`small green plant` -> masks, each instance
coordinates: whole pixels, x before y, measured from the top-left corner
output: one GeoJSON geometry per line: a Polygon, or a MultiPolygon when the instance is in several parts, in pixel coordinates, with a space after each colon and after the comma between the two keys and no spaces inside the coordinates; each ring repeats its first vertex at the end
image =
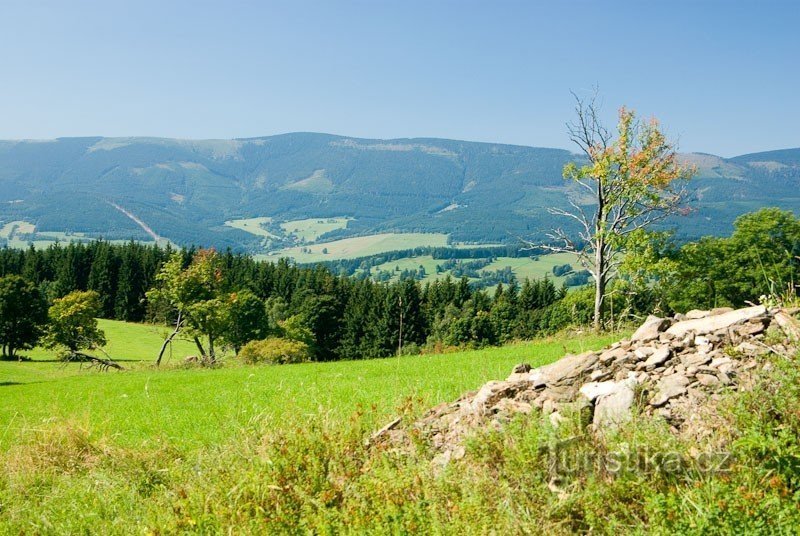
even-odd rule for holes
{"type": "Polygon", "coordinates": [[[267,339],[252,341],[244,345],[239,352],[239,356],[245,363],[254,364],[264,363],[269,364],[289,364],[306,362],[310,360],[311,354],[308,345],[302,342],[280,338],[267,338],[267,339]]]}

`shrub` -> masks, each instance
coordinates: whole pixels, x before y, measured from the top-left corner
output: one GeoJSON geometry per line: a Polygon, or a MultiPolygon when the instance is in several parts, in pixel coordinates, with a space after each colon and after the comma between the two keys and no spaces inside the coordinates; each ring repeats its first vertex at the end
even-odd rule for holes
{"type": "Polygon", "coordinates": [[[251,364],[263,363],[272,364],[288,364],[304,362],[310,360],[311,353],[308,345],[302,342],[280,338],[267,338],[267,339],[251,341],[243,346],[239,353],[239,357],[245,362],[251,364]]]}

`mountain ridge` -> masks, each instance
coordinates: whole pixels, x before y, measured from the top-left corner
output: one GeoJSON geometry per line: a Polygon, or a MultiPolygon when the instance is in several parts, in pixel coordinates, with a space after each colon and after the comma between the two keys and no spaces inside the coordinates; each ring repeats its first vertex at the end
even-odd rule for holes
{"type": "MultiPolygon", "coordinates": [[[[69,231],[115,239],[148,239],[148,232],[114,207],[123,207],[159,235],[175,243],[229,247],[239,251],[264,252],[262,238],[225,223],[231,220],[262,217],[282,221],[315,218],[349,218],[347,226],[321,238],[350,236],[382,232],[430,232],[449,234],[454,241],[476,243],[507,242],[520,235],[535,238],[554,225],[561,224],[546,212],[548,206],[563,206],[569,198],[588,203],[560,177],[563,164],[581,157],[565,149],[423,137],[417,138],[373,139],[322,133],[290,133],[249,138],[195,140],[153,137],[71,137],[48,140],[0,140],[0,220],[33,222],[39,231],[69,231]]],[[[703,194],[693,215],[673,222],[685,237],[725,233],[737,215],[769,204],[800,211],[800,147],[745,154],[729,158],[701,153],[685,153],[682,157],[699,165],[699,172],[693,187],[703,194]]]]}

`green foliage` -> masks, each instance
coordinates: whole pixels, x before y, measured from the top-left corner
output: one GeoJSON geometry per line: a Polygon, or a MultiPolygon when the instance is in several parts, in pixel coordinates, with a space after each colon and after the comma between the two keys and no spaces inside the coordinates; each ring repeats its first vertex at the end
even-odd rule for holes
{"type": "Polygon", "coordinates": [[[96,317],[101,309],[101,302],[98,294],[93,291],[73,291],[65,296],[55,300],[48,313],[49,319],[48,329],[45,339],[45,345],[50,348],[64,348],[70,356],[82,350],[91,350],[106,345],[105,334],[98,327],[96,317]]]}
{"type": "Polygon", "coordinates": [[[250,341],[265,338],[269,332],[269,321],[265,303],[252,292],[246,289],[229,294],[228,302],[224,307],[227,311],[227,322],[224,335],[225,340],[234,347],[236,353],[245,344],[250,341]]]}
{"type": "Polygon", "coordinates": [[[274,337],[261,340],[252,340],[243,346],[238,355],[243,362],[250,364],[294,364],[309,361],[311,357],[311,352],[308,345],[300,341],[274,337]]]}
{"type": "Polygon", "coordinates": [[[215,361],[215,342],[219,340],[229,328],[229,306],[235,302],[223,296],[224,277],[222,270],[222,260],[214,250],[201,250],[195,253],[187,267],[183,267],[183,255],[175,252],[156,275],[157,286],[147,292],[147,296],[156,308],[166,309],[186,323],[188,333],[194,337],[201,355],[215,361]],[[208,348],[202,347],[199,337],[205,337],[208,342],[208,348]]]}
{"type": "Polygon", "coordinates": [[[706,237],[698,241],[685,244],[679,248],[671,244],[663,234],[648,241],[644,238],[629,257],[628,272],[634,275],[628,279],[639,289],[647,288],[652,282],[656,301],[666,310],[685,311],[694,308],[709,308],[725,306],[741,307],[750,302],[756,303],[765,297],[795,294],[800,277],[800,220],[791,213],[774,208],[768,208],[743,216],[736,220],[734,232],[729,238],[706,237]]]}
{"type": "Polygon", "coordinates": [[[17,351],[30,349],[34,347],[43,333],[47,320],[47,305],[39,290],[31,283],[16,275],[11,275],[0,278],[0,342],[3,358],[12,358],[17,355],[17,351]]]}
{"type": "Polygon", "coordinates": [[[301,315],[292,315],[284,321],[278,322],[278,330],[282,337],[289,340],[300,342],[312,349],[316,341],[314,333],[306,323],[304,319],[301,315]]]}

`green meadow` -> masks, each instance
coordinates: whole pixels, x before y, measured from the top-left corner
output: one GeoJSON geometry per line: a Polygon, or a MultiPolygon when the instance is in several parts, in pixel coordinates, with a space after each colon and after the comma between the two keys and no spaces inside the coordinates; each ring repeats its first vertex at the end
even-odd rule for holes
{"type": "Polygon", "coordinates": [[[525,361],[534,365],[547,363],[565,354],[602,346],[612,340],[614,335],[565,337],[469,351],[369,360],[275,366],[244,366],[229,354],[221,368],[183,368],[182,358],[197,352],[189,341],[178,341],[160,370],[151,366],[167,329],[138,324],[100,320],[109,341],[105,351],[129,370],[101,372],[79,364],[61,364],[46,350],[38,348],[28,353],[32,361],[0,362],[0,392],[5,403],[0,404],[0,423],[6,423],[0,433],[0,450],[10,449],[30,432],[48,423],[77,422],[90,429],[93,435],[107,437],[117,444],[136,448],[167,444],[191,450],[221,443],[255,423],[279,427],[315,416],[343,420],[360,408],[374,408],[377,419],[389,419],[408,396],[423,401],[426,406],[454,398],[488,380],[505,377],[514,364],[525,361]]]}
{"type": "MultiPolygon", "coordinates": [[[[490,264],[479,270],[479,272],[501,270],[509,266],[520,282],[526,278],[533,280],[548,277],[559,287],[565,279],[564,275],[557,277],[553,274],[553,268],[558,265],[571,264],[576,271],[581,269],[574,254],[566,253],[558,253],[539,256],[535,258],[525,257],[498,257],[490,264]]],[[[449,271],[437,273],[436,266],[441,265],[446,261],[442,259],[434,259],[430,254],[413,257],[408,257],[380,264],[372,268],[373,272],[384,271],[396,272],[394,279],[399,279],[400,273],[405,270],[416,270],[421,266],[425,269],[426,275],[423,281],[427,282],[448,276],[449,271]]],[[[473,259],[464,259],[465,263],[473,259]]]]}
{"type": "Polygon", "coordinates": [[[255,255],[256,259],[288,257],[299,263],[312,263],[340,259],[348,259],[374,255],[391,251],[411,249],[418,247],[446,247],[448,243],[448,235],[440,233],[383,233],[377,234],[355,237],[320,243],[283,249],[266,255],[255,255]]]}

